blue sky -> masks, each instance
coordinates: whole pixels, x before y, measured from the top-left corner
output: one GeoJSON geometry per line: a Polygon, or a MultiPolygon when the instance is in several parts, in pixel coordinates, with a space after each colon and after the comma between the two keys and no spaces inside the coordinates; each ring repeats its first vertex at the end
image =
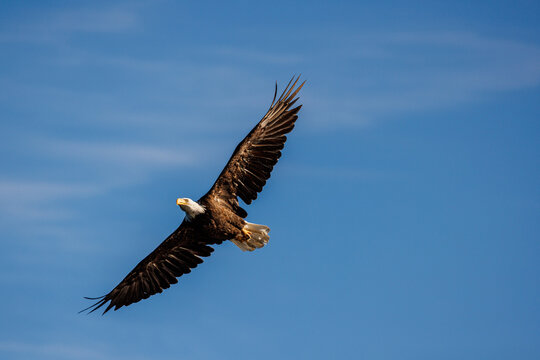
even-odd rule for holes
{"type": "Polygon", "coordinates": [[[338,2],[190,2],[157,1],[111,2],[3,2],[0,6],[0,228],[3,236],[0,257],[0,356],[4,359],[471,359],[540,359],[540,187],[540,87],[540,6],[535,1],[447,2],[418,1],[338,2]],[[114,287],[133,266],[175,229],[183,217],[174,200],[179,196],[197,198],[207,191],[236,145],[265,112],[271,100],[275,80],[282,86],[297,72],[308,81],[300,96],[304,107],[280,161],[260,198],[247,208],[251,221],[272,227],[270,245],[247,255],[231,244],[220,246],[206,262],[163,294],[105,316],[76,314],[88,304],[82,296],[100,296],[114,287]]]}

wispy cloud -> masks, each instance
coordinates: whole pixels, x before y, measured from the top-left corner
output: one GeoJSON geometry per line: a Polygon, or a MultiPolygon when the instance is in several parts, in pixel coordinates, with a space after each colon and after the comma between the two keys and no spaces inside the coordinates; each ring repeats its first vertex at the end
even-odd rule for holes
{"type": "Polygon", "coordinates": [[[27,14],[26,21],[11,23],[6,26],[4,30],[0,32],[0,42],[52,43],[62,41],[67,39],[71,36],[81,33],[121,33],[135,30],[139,23],[139,13],[142,3],[131,3],[130,5],[118,6],[119,5],[107,6],[99,8],[94,7],[58,9],[51,11],[27,14]]]}
{"type": "Polygon", "coordinates": [[[42,153],[44,152],[56,157],[69,158],[75,158],[79,161],[86,161],[94,163],[110,164],[112,166],[131,166],[135,165],[140,168],[152,168],[170,165],[182,166],[183,165],[192,165],[198,160],[200,160],[200,153],[192,151],[189,149],[177,147],[167,147],[148,144],[126,143],[109,143],[101,141],[77,141],[57,140],[47,139],[36,145],[42,148],[42,153]]]}
{"type": "Polygon", "coordinates": [[[315,107],[321,107],[316,113],[332,114],[335,116],[315,117],[320,126],[363,125],[392,116],[452,107],[464,103],[482,100],[498,92],[532,87],[540,85],[540,46],[501,39],[486,37],[470,33],[454,32],[402,33],[380,34],[360,36],[351,41],[355,49],[347,57],[345,53],[341,59],[358,59],[358,68],[345,78],[339,77],[335,85],[316,95],[309,96],[315,107]]]}
{"type": "Polygon", "coordinates": [[[238,62],[255,62],[263,64],[292,65],[301,63],[305,58],[298,53],[280,53],[276,52],[248,49],[237,47],[223,46],[220,46],[213,48],[205,50],[217,56],[229,59],[232,59],[238,62]]]}
{"type": "Polygon", "coordinates": [[[0,353],[9,354],[16,354],[20,356],[26,356],[53,359],[71,359],[78,360],[93,359],[97,360],[118,359],[143,359],[136,355],[132,354],[124,356],[112,353],[106,350],[101,351],[85,346],[70,345],[57,343],[36,343],[1,341],[0,344],[0,353]]]}
{"type": "MultiPolygon", "coordinates": [[[[301,47],[270,46],[248,47],[225,43],[219,44],[191,45],[190,55],[177,48],[162,54],[130,51],[120,54],[112,48],[96,46],[69,46],[46,54],[48,63],[60,76],[70,71],[77,75],[89,68],[104,79],[111,75],[117,84],[127,79],[143,86],[130,88],[130,99],[145,97],[146,104],[160,110],[160,118],[169,126],[182,105],[191,106],[188,115],[195,120],[185,125],[200,125],[212,129],[199,112],[200,107],[217,114],[228,108],[253,108],[266,101],[269,95],[245,90],[246,84],[260,86],[274,81],[266,74],[302,70],[307,74],[309,82],[303,94],[306,103],[310,103],[311,114],[307,122],[317,128],[361,126],[401,114],[408,114],[447,108],[485,99],[499,92],[538,86],[540,82],[540,49],[538,45],[466,32],[452,31],[411,32],[403,31],[391,33],[325,32],[316,30],[301,39],[301,47]]],[[[78,34],[127,33],[144,29],[145,1],[118,5],[98,5],[91,7],[63,9],[43,14],[34,14],[25,21],[5,25],[0,40],[21,42],[60,39],[60,44],[78,34]]],[[[50,79],[32,84],[6,74],[2,86],[13,90],[0,96],[15,102],[25,100],[31,95],[36,104],[57,111],[73,111],[92,106],[94,119],[104,119],[108,122],[114,116],[121,121],[127,117],[131,104],[110,100],[122,97],[117,89],[97,80],[99,91],[89,91],[85,86],[49,84],[50,79]]]]}
{"type": "Polygon", "coordinates": [[[135,8],[125,8],[112,8],[96,10],[94,9],[81,9],[61,11],[53,15],[48,22],[51,26],[52,31],[85,32],[122,32],[135,28],[138,22],[138,16],[135,8]]]}
{"type": "Polygon", "coordinates": [[[83,198],[97,194],[102,190],[98,186],[86,184],[59,182],[49,182],[25,180],[0,180],[0,212],[4,219],[24,219],[25,221],[36,220],[56,220],[68,218],[72,215],[71,211],[59,206],[60,202],[67,199],[83,198]]]}
{"type": "Polygon", "coordinates": [[[91,349],[75,347],[58,344],[42,344],[42,345],[18,342],[8,342],[4,341],[0,343],[0,351],[4,353],[10,353],[25,354],[31,356],[44,356],[49,357],[54,356],[59,358],[80,359],[100,359],[104,358],[103,355],[91,349]]]}
{"type": "Polygon", "coordinates": [[[208,160],[204,151],[195,152],[185,148],[174,148],[148,144],[95,142],[87,141],[71,141],[54,139],[40,139],[28,142],[32,146],[23,149],[28,157],[37,157],[47,166],[35,169],[30,178],[23,176],[0,179],[0,213],[4,219],[19,221],[37,220],[44,221],[65,220],[78,215],[73,208],[73,201],[107,193],[121,187],[135,185],[150,180],[155,173],[172,169],[177,170],[183,167],[191,167],[208,160]],[[55,164],[60,164],[60,173],[55,175],[55,164]],[[62,180],[37,180],[51,178],[62,178],[62,180]]]}

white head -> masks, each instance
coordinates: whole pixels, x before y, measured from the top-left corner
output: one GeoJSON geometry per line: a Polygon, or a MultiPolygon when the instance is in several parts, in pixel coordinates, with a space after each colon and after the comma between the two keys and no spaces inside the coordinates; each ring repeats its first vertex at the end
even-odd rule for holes
{"type": "Polygon", "coordinates": [[[190,220],[198,215],[203,213],[205,212],[205,208],[196,202],[191,199],[187,198],[178,198],[176,202],[180,207],[186,214],[186,215],[189,221],[190,220]]]}

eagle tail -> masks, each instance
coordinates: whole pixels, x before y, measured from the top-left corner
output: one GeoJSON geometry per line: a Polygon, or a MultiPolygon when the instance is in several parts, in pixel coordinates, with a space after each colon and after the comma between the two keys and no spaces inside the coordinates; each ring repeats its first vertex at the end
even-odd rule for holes
{"type": "Polygon", "coordinates": [[[246,222],[242,230],[242,236],[236,238],[231,240],[231,241],[243,251],[252,251],[256,249],[264,246],[268,243],[269,239],[268,233],[271,229],[267,226],[246,222]]]}

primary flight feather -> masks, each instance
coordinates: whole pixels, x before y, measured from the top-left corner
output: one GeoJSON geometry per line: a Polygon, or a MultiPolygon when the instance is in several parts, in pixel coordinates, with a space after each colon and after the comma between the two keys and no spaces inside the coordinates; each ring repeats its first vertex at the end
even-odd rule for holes
{"type": "Polygon", "coordinates": [[[236,148],[233,154],[210,190],[197,201],[186,198],[177,198],[177,204],[186,214],[182,224],[131,271],[112,291],[101,297],[88,299],[98,301],[82,311],[92,312],[106,305],[103,315],[111,309],[115,310],[147,298],[168,288],[178,282],[177,278],[188,273],[214,251],[211,245],[217,245],[229,239],[243,251],[252,251],[265,245],[269,239],[267,226],[250,223],[245,220],[247,213],[240,205],[238,199],[242,199],[246,204],[250,204],[262,190],[280,156],[286,140],[286,136],[294,127],[301,105],[293,107],[297,100],[297,95],[305,82],[297,86],[299,77],[291,80],[280,97],[276,100],[277,86],[271,106],[265,115],[236,148]]]}

